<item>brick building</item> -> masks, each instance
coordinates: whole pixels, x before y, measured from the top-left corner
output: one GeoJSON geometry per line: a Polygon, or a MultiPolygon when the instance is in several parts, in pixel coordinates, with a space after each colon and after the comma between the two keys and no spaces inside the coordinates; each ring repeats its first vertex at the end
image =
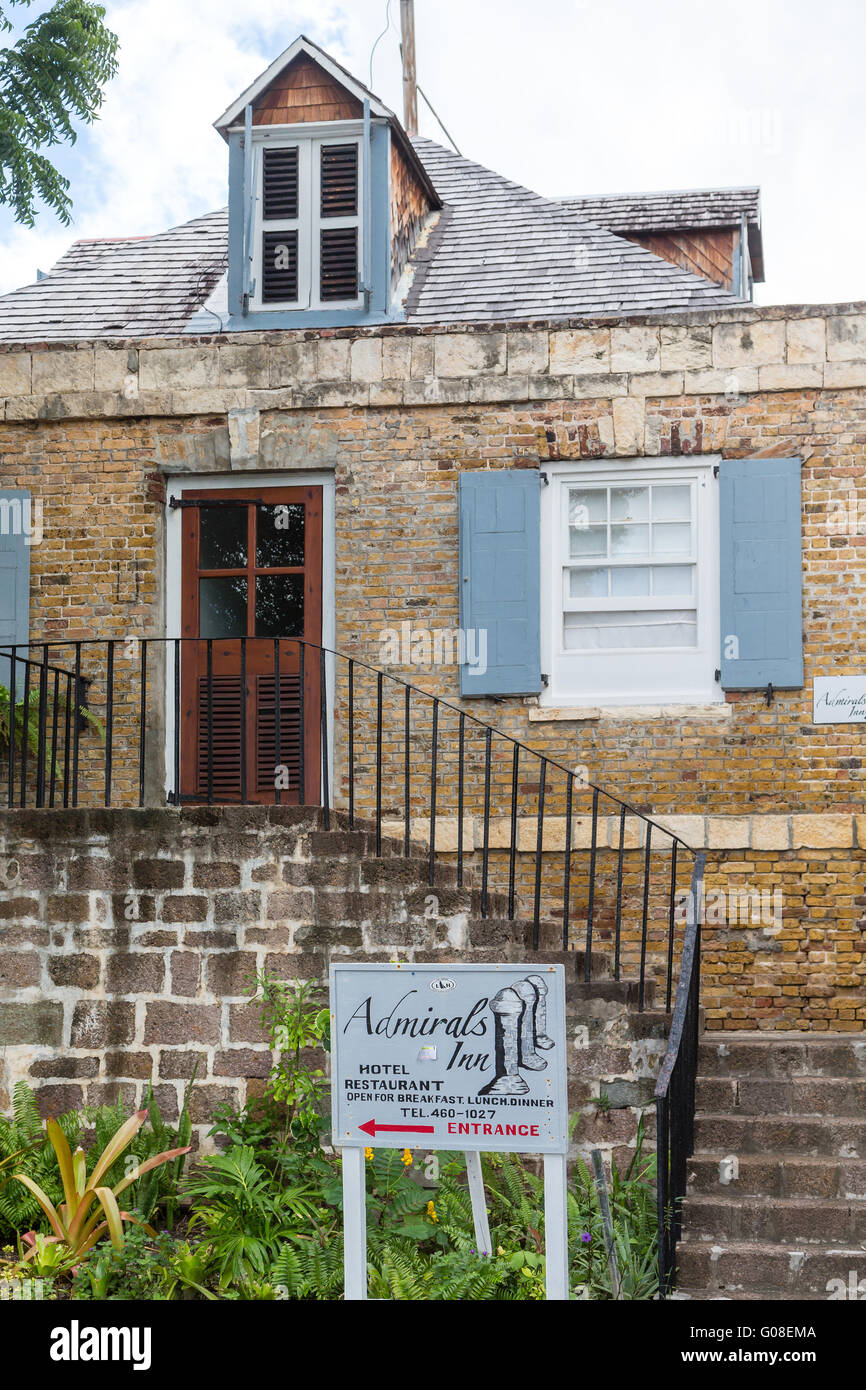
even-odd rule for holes
{"type": "MultiPolygon", "coordinates": [[[[317,975],[333,951],[504,954],[569,947],[587,973],[576,998],[578,1141],[627,1146],[655,1082],[679,972],[683,901],[698,853],[706,858],[700,1002],[709,1035],[759,1031],[804,1034],[796,1068],[857,1090],[863,1050],[838,1041],[866,1029],[863,860],[866,846],[856,702],[864,587],[859,555],[866,418],[866,305],[754,307],[750,287],[764,276],[757,189],[547,200],[418,136],[324,53],[301,38],[215,123],[229,150],[229,208],[154,237],[76,243],[44,280],[0,298],[0,451],[3,674],[36,712],[34,747],[6,749],[0,989],[0,1096],[20,1074],[41,1082],[46,1106],[136,1093],[151,1074],[169,1112],[198,1055],[197,1122],[220,1100],[253,1096],[270,1059],[242,998],[254,969],[317,975]],[[606,1120],[594,1103],[603,1089],[616,1100],[606,1120]],[[75,690],[97,720],[77,718],[75,690]]],[[[749,1115],[797,1108],[760,1088],[778,1063],[765,1051],[755,1083],[737,1082],[731,1042],[707,1052],[717,1088],[754,1086],[749,1115]]],[[[819,1145],[840,1195],[866,1191],[856,1140],[855,1175],[819,1145]]],[[[751,1149],[785,1148],[752,1119],[751,1149]]],[[[778,1192],[806,1201],[782,1159],[778,1192]]]]}

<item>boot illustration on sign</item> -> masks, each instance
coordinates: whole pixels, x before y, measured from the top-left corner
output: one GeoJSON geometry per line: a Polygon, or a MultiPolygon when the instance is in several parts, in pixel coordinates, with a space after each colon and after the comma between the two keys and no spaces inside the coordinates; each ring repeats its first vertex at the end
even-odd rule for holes
{"type": "Polygon", "coordinates": [[[541,975],[531,975],[527,977],[528,982],[534,986],[538,995],[538,999],[534,1015],[535,1019],[535,1047],[544,1050],[551,1050],[555,1045],[552,1039],[546,1034],[547,1018],[547,1002],[548,986],[541,975]]]}
{"type": "Polygon", "coordinates": [[[495,1022],[494,1058],[497,1075],[478,1094],[494,1094],[523,1095],[530,1089],[520,1074],[520,1069],[539,1071],[546,1069],[548,1064],[536,1049],[549,1050],[555,1045],[546,1032],[546,1007],[547,985],[540,976],[533,976],[500,990],[490,1003],[495,1022]]]}
{"type": "Polygon", "coordinates": [[[519,1026],[519,1067],[534,1071],[541,1071],[547,1068],[547,1061],[535,1051],[536,1029],[536,1013],[539,997],[536,987],[527,979],[512,986],[515,992],[525,1005],[519,1026]]]}
{"type": "Polygon", "coordinates": [[[492,1081],[480,1090],[479,1095],[492,1094],[523,1095],[530,1089],[518,1071],[520,1049],[519,1036],[520,1021],[525,1005],[513,988],[507,987],[496,993],[490,1004],[495,1020],[495,1045],[494,1049],[496,1074],[492,1081]]]}

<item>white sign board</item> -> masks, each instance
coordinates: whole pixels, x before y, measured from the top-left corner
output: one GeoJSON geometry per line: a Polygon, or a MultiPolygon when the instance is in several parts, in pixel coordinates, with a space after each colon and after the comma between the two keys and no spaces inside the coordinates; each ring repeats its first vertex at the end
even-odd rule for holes
{"type": "Polygon", "coordinates": [[[564,967],[510,964],[481,965],[373,964],[331,965],[331,1045],[333,1141],[336,1146],[370,1146],[566,1154],[568,1143],[564,967]]]}
{"type": "Polygon", "coordinates": [[[813,722],[817,724],[846,724],[866,722],[866,675],[845,677],[815,677],[813,688],[813,722]]]}

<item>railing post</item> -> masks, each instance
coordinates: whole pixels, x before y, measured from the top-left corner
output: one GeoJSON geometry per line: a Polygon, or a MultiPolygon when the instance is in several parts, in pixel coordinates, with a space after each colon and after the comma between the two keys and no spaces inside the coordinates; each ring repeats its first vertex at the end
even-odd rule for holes
{"type": "Polygon", "coordinates": [[[81,702],[82,689],[81,668],[81,641],[75,641],[74,693],[74,701],[75,705],[73,723],[72,792],[72,806],[76,809],[78,802],[79,747],[80,725],[81,719],[79,709],[81,702]]]}
{"type": "Polygon", "coordinates": [[[206,682],[207,704],[207,770],[206,774],[207,800],[209,805],[213,803],[213,639],[209,637],[206,641],[206,682]]]}
{"type": "Polygon", "coordinates": [[[114,706],[114,639],[110,639],[107,643],[107,671],[106,710],[106,751],[105,774],[105,807],[111,806],[113,759],[113,728],[114,706]]]}
{"type": "MultiPolygon", "coordinates": [[[[180,723],[181,701],[181,673],[180,669],[181,649],[181,640],[175,637],[173,649],[174,722],[174,755],[173,788],[171,795],[171,799],[175,805],[180,805],[180,723]]],[[[242,736],[241,747],[243,751],[244,740],[242,736]]]]}
{"type": "Polygon", "coordinates": [[[321,780],[325,830],[330,829],[329,752],[328,729],[328,711],[327,688],[326,655],[324,647],[320,651],[320,687],[321,747],[322,769],[321,780]]]}
{"type": "Polygon", "coordinates": [[[463,865],[463,849],[464,835],[463,831],[464,807],[464,760],[465,738],[465,712],[461,710],[459,715],[458,734],[458,784],[457,863],[457,886],[461,887],[463,883],[464,872],[463,865]]]}
{"type": "Polygon", "coordinates": [[[52,693],[52,729],[49,782],[49,805],[52,809],[55,804],[56,772],[57,766],[57,750],[59,723],[60,669],[55,666],[52,693]]]}
{"type": "Polygon", "coordinates": [[[382,748],[383,718],[383,672],[377,671],[376,724],[376,761],[375,784],[375,836],[376,856],[381,858],[382,848],[382,748]]]}
{"type": "Polygon", "coordinates": [[[22,809],[26,806],[28,750],[29,746],[28,733],[29,728],[31,664],[28,647],[28,654],[25,660],[23,710],[22,727],[22,744],[20,802],[22,809]]]}
{"type": "Polygon", "coordinates": [[[438,734],[439,700],[434,696],[432,714],[431,778],[428,881],[430,886],[434,886],[435,876],[436,811],[438,734]]]}
{"type": "Polygon", "coordinates": [[[515,742],[513,750],[512,769],[512,787],[509,854],[508,920],[514,920],[515,912],[515,891],[517,836],[517,807],[519,756],[520,746],[515,742]]]}
{"type": "Polygon", "coordinates": [[[246,805],[248,801],[247,776],[247,690],[246,667],[246,636],[240,636],[240,643],[241,722],[240,759],[241,803],[246,805]]]}
{"type": "Polygon", "coordinates": [[[299,802],[302,807],[306,804],[306,760],[305,756],[306,742],[305,697],[306,669],[306,662],[305,658],[306,644],[299,640],[298,645],[299,692],[298,699],[299,743],[299,802]]]}
{"type": "Polygon", "coordinates": [[[543,838],[547,760],[542,756],[539,779],[537,829],[536,848],[535,883],[533,914],[533,950],[538,950],[539,946],[540,926],[540,908],[542,873],[543,838]]]}
{"type": "Polygon", "coordinates": [[[47,686],[49,651],[48,643],[42,646],[42,659],[39,669],[39,691],[37,747],[36,800],[36,806],[40,808],[44,805],[45,795],[45,767],[47,732],[47,686]]]}
{"type": "Polygon", "coordinates": [[[570,897],[573,792],[574,774],[569,771],[567,775],[566,808],[566,819],[564,851],[563,898],[563,928],[562,943],[564,952],[569,950],[570,897]]]}
{"type": "Polygon", "coordinates": [[[348,762],[349,824],[351,830],[355,824],[354,753],[354,661],[351,657],[348,663],[348,762]]]}
{"type": "Polygon", "coordinates": [[[280,647],[279,638],[274,638],[274,750],[275,760],[274,777],[275,805],[281,805],[281,791],[279,783],[282,764],[281,727],[281,693],[280,670],[280,647]]]}
{"type": "Polygon", "coordinates": [[[70,776],[71,738],[72,720],[77,717],[73,710],[74,699],[73,692],[73,675],[67,671],[66,678],[64,728],[64,756],[63,779],[63,807],[68,809],[70,790],[70,776]]]}
{"type": "Polygon", "coordinates": [[[651,856],[652,822],[646,821],[646,830],[644,876],[642,918],[638,1011],[642,1012],[644,1007],[645,991],[645,973],[647,938],[651,856]]]}
{"type": "Polygon", "coordinates": [[[620,977],[622,902],[626,810],[625,805],[621,803],[620,810],[617,873],[617,885],[615,919],[614,979],[618,981],[620,977]]]}
{"type": "Polygon", "coordinates": [[[139,807],[144,807],[145,791],[146,740],[147,692],[147,639],[142,639],[140,653],[139,727],[139,807]]]}
{"type": "Polygon", "coordinates": [[[411,690],[407,683],[404,692],[404,857],[409,858],[411,848],[410,839],[411,779],[410,756],[411,752],[410,737],[410,728],[411,714],[410,710],[411,690]]]}
{"type": "Polygon", "coordinates": [[[485,763],[484,786],[482,864],[481,903],[481,917],[486,919],[488,910],[488,892],[490,817],[491,763],[492,729],[487,727],[485,735],[485,763]]]}
{"type": "Polygon", "coordinates": [[[671,850],[671,867],[669,913],[668,947],[666,981],[666,1011],[670,1012],[672,993],[673,961],[675,938],[675,920],[678,840],[674,839],[671,850]]]}
{"type": "Polygon", "coordinates": [[[597,847],[598,802],[599,794],[598,789],[594,787],[592,803],[591,843],[589,873],[586,943],[584,975],[585,982],[589,983],[591,976],[591,963],[595,892],[595,878],[597,847]]]}
{"type": "Polygon", "coordinates": [[[10,717],[7,779],[8,785],[8,808],[12,808],[14,801],[15,738],[16,726],[17,646],[12,644],[10,660],[10,717]]]}

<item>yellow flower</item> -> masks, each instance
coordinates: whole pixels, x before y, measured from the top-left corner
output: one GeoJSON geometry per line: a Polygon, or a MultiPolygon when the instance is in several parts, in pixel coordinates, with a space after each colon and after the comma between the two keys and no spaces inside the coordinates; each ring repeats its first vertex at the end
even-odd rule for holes
{"type": "Polygon", "coordinates": [[[436,1214],[434,1200],[429,1200],[427,1206],[427,1212],[428,1218],[431,1222],[438,1223],[438,1215],[436,1214]]]}
{"type": "Polygon", "coordinates": [[[500,1256],[504,1256],[506,1252],[502,1246],[497,1246],[497,1254],[500,1256]]]}
{"type": "Polygon", "coordinates": [[[365,1147],[365,1158],[368,1160],[372,1160],[373,1156],[373,1150],[369,1147],[365,1147]]]}
{"type": "Polygon", "coordinates": [[[403,1164],[407,1166],[411,1166],[413,1162],[413,1157],[410,1149],[406,1148],[403,1153],[402,1160],[403,1164]]]}

